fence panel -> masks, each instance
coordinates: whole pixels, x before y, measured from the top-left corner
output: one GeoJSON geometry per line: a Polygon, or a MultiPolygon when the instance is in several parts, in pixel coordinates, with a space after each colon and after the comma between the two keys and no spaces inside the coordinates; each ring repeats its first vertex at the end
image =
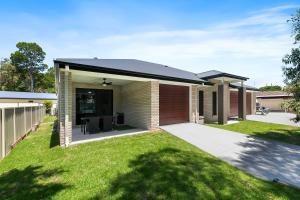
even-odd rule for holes
{"type": "Polygon", "coordinates": [[[31,124],[31,116],[32,118],[31,113],[31,107],[27,107],[25,108],[26,112],[26,132],[30,131],[31,127],[32,127],[31,124]]]}
{"type": "Polygon", "coordinates": [[[5,131],[4,129],[5,135],[5,152],[6,154],[10,152],[11,146],[14,142],[14,108],[8,108],[10,109],[5,109],[5,117],[4,121],[5,125],[5,131]]]}
{"type": "Polygon", "coordinates": [[[41,122],[41,107],[39,106],[38,108],[38,112],[39,120],[37,121],[41,122]]]}
{"type": "Polygon", "coordinates": [[[36,122],[36,116],[35,111],[35,107],[32,107],[32,123],[31,125],[33,128],[36,122]]]}
{"type": "Polygon", "coordinates": [[[25,133],[24,132],[25,129],[24,124],[24,109],[23,107],[21,108],[15,108],[15,115],[16,123],[15,121],[16,125],[16,140],[17,140],[22,137],[25,133]]]}
{"type": "Polygon", "coordinates": [[[31,107],[14,107],[4,108],[4,118],[2,118],[2,110],[0,107],[0,159],[2,159],[3,154],[6,155],[10,152],[13,144],[14,144],[23,136],[42,121],[45,115],[45,108],[42,106],[33,106],[31,107]],[[1,132],[3,128],[4,132],[1,132]],[[4,142],[3,140],[4,137],[4,142]]]}
{"type": "Polygon", "coordinates": [[[0,158],[2,158],[2,111],[0,108],[0,158]]]}

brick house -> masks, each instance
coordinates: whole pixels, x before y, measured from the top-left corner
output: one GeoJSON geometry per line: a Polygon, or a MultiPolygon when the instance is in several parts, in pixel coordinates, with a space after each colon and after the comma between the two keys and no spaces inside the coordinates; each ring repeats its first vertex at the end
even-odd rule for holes
{"type": "Polygon", "coordinates": [[[259,105],[266,107],[270,109],[270,111],[276,112],[280,112],[285,111],[284,107],[281,105],[285,102],[292,99],[293,98],[293,94],[285,92],[286,91],[260,91],[262,92],[258,92],[256,96],[258,104],[259,103],[261,104],[259,105]]]}
{"type": "Polygon", "coordinates": [[[229,117],[237,116],[241,119],[245,119],[247,114],[253,114],[255,111],[255,88],[247,86],[243,83],[249,78],[232,74],[220,72],[214,70],[198,74],[178,69],[164,65],[131,59],[58,59],[54,60],[56,71],[56,88],[58,92],[58,116],[60,140],[60,146],[68,146],[72,141],[72,133],[73,127],[78,126],[83,112],[87,113],[115,115],[122,112],[124,115],[125,124],[135,127],[150,130],[158,129],[162,125],[187,122],[198,123],[211,122],[215,121],[221,124],[226,124],[229,117]],[[87,103],[92,99],[88,99],[89,94],[95,96],[92,98],[98,99],[96,105],[87,103]]]}

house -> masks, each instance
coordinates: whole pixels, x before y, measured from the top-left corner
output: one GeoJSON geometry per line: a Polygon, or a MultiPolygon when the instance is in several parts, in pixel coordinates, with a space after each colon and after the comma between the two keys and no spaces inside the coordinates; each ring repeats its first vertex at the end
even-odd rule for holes
{"type": "Polygon", "coordinates": [[[270,109],[270,111],[284,111],[284,109],[282,106],[283,103],[288,100],[294,97],[293,96],[293,95],[284,91],[261,91],[263,92],[258,92],[256,97],[257,101],[261,105],[270,109]]]}
{"type": "Polygon", "coordinates": [[[6,91],[0,91],[0,107],[2,104],[2,106],[10,104],[29,103],[43,103],[45,100],[52,101],[53,105],[52,104],[51,114],[55,114],[55,112],[57,105],[57,95],[54,93],[40,93],[26,92],[6,91]]]}
{"type": "Polygon", "coordinates": [[[81,59],[59,58],[54,60],[56,71],[56,86],[58,93],[58,114],[60,141],[60,146],[68,146],[72,141],[72,134],[75,126],[80,125],[81,117],[95,115],[115,115],[122,112],[124,115],[125,124],[135,127],[150,130],[154,130],[163,125],[188,122],[198,123],[209,122],[217,122],[221,124],[226,124],[229,117],[236,115],[241,119],[245,119],[247,113],[252,115],[255,111],[255,91],[250,87],[243,84],[249,78],[213,70],[198,74],[178,69],[169,66],[133,59],[81,59]]]}

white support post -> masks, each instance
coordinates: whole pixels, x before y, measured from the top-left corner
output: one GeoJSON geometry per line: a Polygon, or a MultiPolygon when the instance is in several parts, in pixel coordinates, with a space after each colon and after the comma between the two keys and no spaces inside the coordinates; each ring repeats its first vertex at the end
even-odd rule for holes
{"type": "Polygon", "coordinates": [[[25,135],[27,131],[26,126],[26,107],[24,107],[24,135],[25,135]]]}
{"type": "Polygon", "coordinates": [[[69,120],[69,91],[68,92],[69,86],[69,65],[66,65],[65,68],[65,125],[64,129],[65,128],[64,132],[65,136],[65,145],[68,146],[69,146],[69,141],[70,143],[68,133],[69,132],[68,128],[69,120]]]}
{"type": "Polygon", "coordinates": [[[33,129],[33,117],[32,108],[34,107],[31,107],[31,132],[33,129]]]}
{"type": "Polygon", "coordinates": [[[0,123],[2,123],[2,127],[1,125],[2,131],[1,131],[2,133],[2,158],[4,158],[6,153],[5,152],[5,122],[4,124],[5,118],[5,110],[6,109],[2,108],[2,115],[1,119],[2,119],[0,123]]]}
{"type": "Polygon", "coordinates": [[[17,138],[16,137],[16,108],[13,108],[14,112],[13,111],[13,116],[14,130],[14,142],[12,143],[15,143],[17,138]]]}

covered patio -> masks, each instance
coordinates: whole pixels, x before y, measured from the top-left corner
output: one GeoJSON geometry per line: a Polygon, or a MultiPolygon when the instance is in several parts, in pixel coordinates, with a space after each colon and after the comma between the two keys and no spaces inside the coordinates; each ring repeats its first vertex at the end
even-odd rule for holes
{"type": "MultiPolygon", "coordinates": [[[[65,146],[110,138],[140,133],[146,130],[151,130],[153,126],[151,113],[152,93],[153,88],[159,83],[150,79],[123,75],[68,69],[67,65],[60,73],[60,80],[65,84],[58,84],[64,92],[64,96],[68,97],[63,104],[60,104],[62,110],[70,114],[67,116],[62,114],[60,119],[68,120],[72,123],[70,125],[71,133],[69,137],[61,138],[61,145],[65,146]],[[82,131],[82,119],[89,119],[85,124],[86,132],[82,131]],[[126,126],[126,129],[117,130],[121,126],[126,126]],[[64,118],[69,117],[69,119],[64,118]]],[[[60,128],[68,128],[61,126],[63,123],[60,123],[60,128]]]]}

